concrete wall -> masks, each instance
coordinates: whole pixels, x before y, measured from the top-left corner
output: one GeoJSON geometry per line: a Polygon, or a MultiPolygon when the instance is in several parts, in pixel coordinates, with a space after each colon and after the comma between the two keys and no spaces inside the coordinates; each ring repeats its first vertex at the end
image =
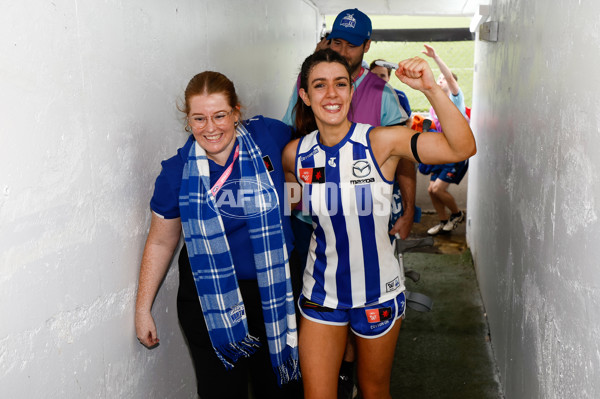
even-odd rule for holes
{"type": "Polygon", "coordinates": [[[52,397],[57,398],[164,398],[195,397],[195,380],[189,355],[176,320],[175,298],[178,278],[176,268],[170,270],[153,308],[162,344],[151,352],[137,343],[133,322],[138,267],[149,224],[149,201],[161,160],[173,154],[186,138],[176,102],[181,99],[185,85],[194,74],[206,69],[221,70],[236,82],[247,117],[258,113],[281,118],[302,59],[313,50],[321,20],[310,2],[269,0],[261,1],[179,1],[106,0],[89,1],[1,1],[0,28],[0,396],[8,398],[52,397]]]}
{"type": "Polygon", "coordinates": [[[600,190],[598,171],[600,167],[600,103],[597,99],[600,88],[597,66],[600,62],[600,29],[598,19],[600,3],[591,1],[500,0],[492,2],[492,19],[500,23],[498,43],[477,41],[472,125],[477,137],[479,152],[471,162],[468,197],[468,236],[491,329],[491,336],[506,398],[600,398],[600,247],[597,242],[600,235],[600,190]]]}

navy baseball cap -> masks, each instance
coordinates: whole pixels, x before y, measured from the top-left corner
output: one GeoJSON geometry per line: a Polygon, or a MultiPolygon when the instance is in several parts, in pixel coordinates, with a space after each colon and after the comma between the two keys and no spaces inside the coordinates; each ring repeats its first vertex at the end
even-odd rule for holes
{"type": "Polygon", "coordinates": [[[327,39],[342,39],[356,46],[362,45],[366,40],[370,38],[372,31],[372,26],[370,18],[365,14],[355,8],[356,9],[347,9],[338,14],[334,22],[331,33],[328,35],[327,39]]]}

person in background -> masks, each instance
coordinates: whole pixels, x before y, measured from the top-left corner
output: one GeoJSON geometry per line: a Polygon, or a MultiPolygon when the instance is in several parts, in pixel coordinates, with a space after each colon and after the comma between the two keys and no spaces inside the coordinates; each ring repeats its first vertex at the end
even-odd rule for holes
{"type": "Polygon", "coordinates": [[[303,211],[309,214],[315,227],[311,240],[299,304],[301,315],[299,350],[305,398],[337,398],[340,366],[343,358],[349,330],[356,336],[358,385],[363,399],[390,399],[390,375],[396,344],[405,307],[404,278],[388,234],[388,227],[393,181],[400,158],[429,163],[456,162],[475,154],[475,142],[468,124],[435,82],[433,75],[426,61],[417,57],[400,62],[396,75],[406,85],[424,93],[437,112],[446,129],[444,133],[418,133],[404,126],[378,127],[351,122],[348,118],[353,92],[350,64],[334,50],[327,49],[316,52],[305,60],[301,68],[299,97],[296,108],[296,125],[301,132],[318,129],[289,143],[283,151],[283,165],[287,182],[294,189],[290,190],[290,205],[302,201],[303,211]]]}
{"type": "Polygon", "coordinates": [[[239,101],[233,83],[219,72],[206,71],[192,77],[185,91],[186,132],[192,133],[176,155],[162,162],[162,171],[156,180],[154,194],[150,202],[152,216],[150,229],[142,257],[136,302],[135,323],[138,340],[149,349],[159,343],[156,326],[151,313],[151,307],[183,230],[185,242],[179,258],[179,289],[177,299],[178,318],[188,342],[197,377],[197,392],[201,398],[247,398],[249,378],[256,398],[301,398],[297,345],[296,317],[290,279],[288,254],[293,245],[290,223],[282,208],[285,196],[281,152],[292,136],[289,127],[279,121],[259,116],[242,121],[239,101]]]}
{"type": "MultiPolygon", "coordinates": [[[[388,126],[405,125],[410,117],[401,105],[394,89],[363,66],[364,56],[370,49],[371,43],[372,23],[367,15],[355,8],[342,11],[336,16],[331,32],[318,43],[316,50],[329,48],[341,55],[350,65],[352,83],[355,89],[348,117],[353,122],[367,123],[374,126],[388,126]]],[[[414,163],[407,159],[400,159],[396,173],[398,192],[394,193],[396,200],[401,206],[401,216],[397,218],[389,233],[392,237],[397,236],[403,239],[407,238],[411,230],[415,216],[416,172],[414,163]]],[[[340,371],[340,399],[354,397],[356,392],[354,381],[354,366],[355,358],[353,346],[353,337],[351,336],[345,358],[340,371]]],[[[304,257],[308,249],[307,245],[312,233],[311,219],[303,218],[300,210],[295,210],[293,219],[294,233],[298,245],[298,252],[304,257]]],[[[296,128],[297,134],[304,134],[305,130],[298,130],[294,109],[298,100],[298,84],[296,84],[283,120],[288,125],[296,128]]]]}
{"type": "MultiPolygon", "coordinates": [[[[376,64],[377,61],[386,61],[382,59],[378,59],[371,62],[369,67],[370,71],[385,81],[389,83],[391,77],[391,73],[392,69],[381,66],[376,64]]],[[[394,88],[399,100],[400,104],[410,119],[412,111],[411,110],[408,99],[405,93],[399,90],[394,88]]],[[[406,122],[407,125],[410,126],[410,122],[406,122]]]]}
{"type": "MultiPolygon", "coordinates": [[[[468,169],[468,159],[460,162],[434,166],[431,170],[430,182],[428,188],[428,192],[435,210],[440,220],[440,222],[426,231],[430,235],[435,235],[452,231],[457,228],[458,224],[464,221],[465,213],[459,209],[453,196],[447,191],[450,184],[459,184],[468,169]],[[449,219],[445,208],[451,210],[449,219]]],[[[441,73],[438,78],[437,83],[442,90],[452,101],[467,120],[466,108],[464,100],[464,96],[458,84],[456,75],[452,72],[436,52],[434,48],[428,45],[424,45],[425,49],[423,53],[434,60],[440,69],[441,73]]],[[[442,131],[443,127],[437,117],[435,109],[430,108],[430,117],[435,125],[436,129],[442,131]]]]}

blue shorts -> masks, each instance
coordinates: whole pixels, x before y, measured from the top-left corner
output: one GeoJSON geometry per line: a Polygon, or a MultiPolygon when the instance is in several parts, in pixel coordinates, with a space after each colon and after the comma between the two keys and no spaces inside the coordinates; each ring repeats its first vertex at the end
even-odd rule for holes
{"type": "Polygon", "coordinates": [[[468,166],[468,160],[462,162],[447,164],[439,165],[435,165],[431,173],[430,181],[434,181],[438,179],[448,183],[453,183],[458,185],[466,173],[468,166]]]}
{"type": "Polygon", "coordinates": [[[299,308],[302,315],[305,318],[318,323],[339,326],[349,325],[353,333],[363,338],[371,339],[380,337],[386,334],[394,325],[397,319],[403,317],[405,312],[406,300],[404,291],[394,298],[379,304],[356,308],[348,309],[335,309],[324,307],[308,300],[302,295],[300,295],[299,302],[299,308]]]}

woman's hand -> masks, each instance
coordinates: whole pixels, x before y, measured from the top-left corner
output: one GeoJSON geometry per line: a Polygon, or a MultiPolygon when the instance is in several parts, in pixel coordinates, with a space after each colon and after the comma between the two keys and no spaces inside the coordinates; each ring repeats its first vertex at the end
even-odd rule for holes
{"type": "Polygon", "coordinates": [[[175,249],[179,241],[181,230],[181,223],[180,218],[170,219],[165,219],[152,212],[152,217],[150,229],[142,257],[136,302],[135,323],[137,337],[142,344],[148,347],[152,347],[159,343],[157,336],[155,323],[150,312],[155,297],[161,282],[165,276],[175,249]]]}
{"type": "Polygon", "coordinates": [[[137,337],[140,343],[149,348],[153,347],[159,343],[159,338],[158,340],[157,335],[155,323],[151,314],[149,311],[136,311],[135,318],[135,324],[137,337]]]}
{"type": "Polygon", "coordinates": [[[424,92],[435,88],[439,88],[433,76],[433,74],[427,62],[423,59],[419,57],[414,57],[400,62],[398,68],[395,73],[399,80],[413,89],[424,92]]]}

